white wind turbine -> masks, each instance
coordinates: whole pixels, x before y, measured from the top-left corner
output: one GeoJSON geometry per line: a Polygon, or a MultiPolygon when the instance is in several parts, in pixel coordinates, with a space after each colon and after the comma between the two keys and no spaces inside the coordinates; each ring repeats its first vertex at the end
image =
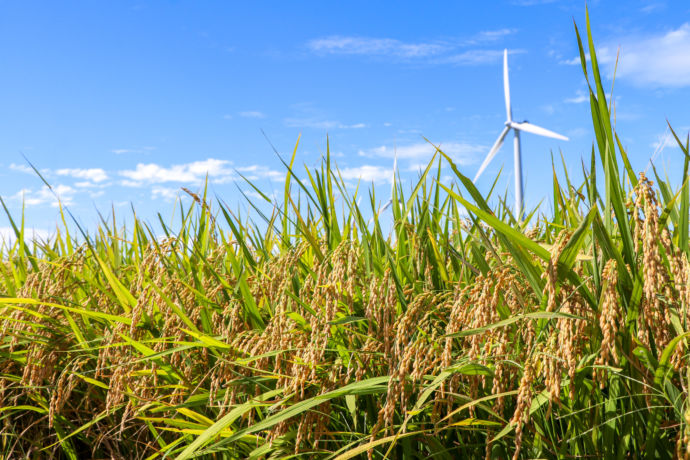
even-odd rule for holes
{"type": "Polygon", "coordinates": [[[479,169],[473,181],[475,183],[497,153],[501,147],[508,133],[512,128],[514,131],[514,158],[515,180],[515,215],[518,220],[521,218],[523,205],[523,194],[520,135],[520,131],[523,131],[543,136],[564,140],[568,141],[568,138],[547,129],[531,124],[526,121],[520,122],[513,121],[511,108],[507,56],[508,58],[507,48],[504,52],[504,67],[503,71],[504,83],[504,89],[507,119],[503,130],[489,152],[479,169]]]}

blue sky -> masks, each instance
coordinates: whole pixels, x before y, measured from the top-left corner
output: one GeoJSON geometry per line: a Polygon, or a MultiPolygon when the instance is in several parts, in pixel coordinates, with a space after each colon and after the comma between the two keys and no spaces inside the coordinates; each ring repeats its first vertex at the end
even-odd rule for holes
{"type": "MultiPolygon", "coordinates": [[[[593,139],[581,67],[572,63],[578,54],[572,19],[584,30],[584,2],[523,0],[492,2],[199,2],[184,1],[44,2],[0,0],[0,153],[0,194],[17,216],[24,200],[28,226],[45,230],[54,228],[59,216],[53,196],[27,166],[22,154],[40,169],[75,216],[92,229],[97,223],[97,211],[129,215],[131,202],[140,216],[153,221],[156,212],[171,217],[180,187],[199,190],[208,172],[211,191],[235,207],[242,201],[235,184],[239,173],[252,178],[266,190],[281,190],[284,172],[262,130],[280,152],[288,156],[301,133],[297,164],[316,165],[325,149],[327,133],[338,165],[350,183],[374,181],[380,192],[388,191],[395,150],[402,177],[411,180],[433,151],[422,135],[446,150],[469,176],[473,176],[504,124],[501,53],[508,48],[514,119],[532,122],[571,137],[569,142],[522,135],[526,206],[548,201],[550,189],[550,152],[562,151],[571,172],[579,171],[581,156],[588,158],[593,139]]],[[[655,163],[675,178],[682,152],[666,141],[666,118],[683,134],[690,128],[690,6],[687,2],[639,1],[601,1],[588,3],[596,42],[609,84],[617,47],[621,57],[614,91],[617,127],[635,168],[642,171],[656,151],[655,163]]],[[[478,183],[486,191],[494,175],[505,166],[499,190],[508,190],[512,201],[512,149],[506,144],[478,183]]]]}

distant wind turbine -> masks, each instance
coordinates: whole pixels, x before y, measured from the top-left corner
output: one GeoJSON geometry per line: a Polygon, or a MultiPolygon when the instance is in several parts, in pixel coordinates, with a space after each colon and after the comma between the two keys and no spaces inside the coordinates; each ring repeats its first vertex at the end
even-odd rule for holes
{"type": "Polygon", "coordinates": [[[504,52],[504,67],[503,71],[505,100],[507,119],[503,130],[489,152],[479,169],[473,181],[475,183],[497,153],[501,147],[508,133],[512,128],[514,131],[514,153],[515,185],[515,214],[518,221],[521,217],[523,208],[523,192],[520,137],[520,131],[523,131],[543,136],[564,140],[568,141],[568,138],[547,129],[531,124],[526,121],[520,122],[513,121],[511,105],[508,72],[508,54],[507,49],[504,52]]]}
{"type": "MultiPolygon", "coordinates": [[[[396,187],[397,158],[397,148],[394,152],[394,161],[392,175],[391,193],[391,197],[385,205],[377,211],[376,215],[379,216],[389,207],[391,206],[396,187]]],[[[368,222],[368,225],[372,223],[374,219],[373,215],[368,222]]]]}

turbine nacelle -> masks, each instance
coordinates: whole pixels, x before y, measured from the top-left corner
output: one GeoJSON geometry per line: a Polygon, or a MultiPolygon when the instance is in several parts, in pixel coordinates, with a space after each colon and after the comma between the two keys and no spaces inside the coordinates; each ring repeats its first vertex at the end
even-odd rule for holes
{"type": "Polygon", "coordinates": [[[511,128],[515,130],[528,132],[546,137],[549,137],[566,141],[569,140],[567,137],[546,129],[530,123],[526,121],[521,123],[511,122],[507,125],[511,128]]]}

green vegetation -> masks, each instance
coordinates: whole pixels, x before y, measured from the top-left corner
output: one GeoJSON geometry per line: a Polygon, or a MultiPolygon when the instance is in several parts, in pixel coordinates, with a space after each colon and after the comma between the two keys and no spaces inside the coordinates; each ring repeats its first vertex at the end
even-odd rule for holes
{"type": "MultiPolygon", "coordinates": [[[[583,69],[588,78],[596,144],[579,185],[553,177],[553,215],[532,215],[517,223],[502,199],[495,210],[440,149],[408,196],[397,183],[392,196],[392,234],[385,236],[376,217],[370,223],[327,155],[319,169],[307,171],[309,180],[300,181],[289,162],[283,200],[269,216],[256,207],[260,222],[244,221],[223,205],[195,195],[176,232],[162,222],[164,235],[157,235],[141,220],[126,231],[104,221],[95,235],[77,237],[65,228],[49,243],[25,244],[22,225],[17,226],[17,242],[4,252],[0,269],[1,314],[0,377],[0,457],[129,458],[268,458],[296,456],[306,458],[570,458],[668,458],[686,456],[690,445],[687,338],[690,330],[688,141],[677,140],[686,156],[682,184],[677,190],[657,176],[656,187],[642,175],[635,175],[613,127],[588,26],[589,70],[578,34],[583,69]],[[454,186],[440,181],[443,167],[458,178],[454,186]],[[597,160],[605,176],[596,177],[597,160]]],[[[377,200],[373,193],[368,197],[375,215],[377,200]]]]}

